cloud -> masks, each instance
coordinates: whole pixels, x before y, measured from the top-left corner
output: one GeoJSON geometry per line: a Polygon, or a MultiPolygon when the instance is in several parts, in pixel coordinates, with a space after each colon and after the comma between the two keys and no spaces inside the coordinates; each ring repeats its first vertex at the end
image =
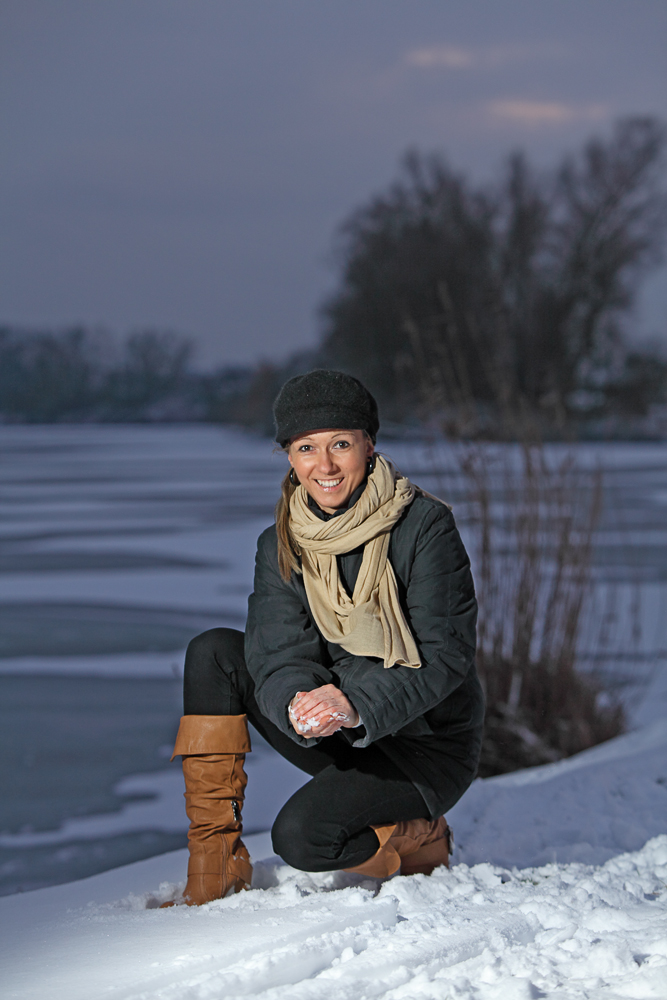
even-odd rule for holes
{"type": "Polygon", "coordinates": [[[601,104],[573,105],[555,101],[539,101],[520,99],[503,99],[489,102],[487,109],[494,118],[511,121],[528,126],[555,125],[571,123],[577,121],[595,121],[605,118],[608,114],[608,108],[601,104]]]}
{"type": "Polygon", "coordinates": [[[562,53],[562,48],[553,44],[485,46],[469,48],[445,44],[438,44],[411,49],[405,54],[404,61],[407,65],[422,70],[445,69],[449,70],[482,69],[494,69],[508,64],[558,56],[562,53]]]}
{"type": "Polygon", "coordinates": [[[405,60],[409,65],[424,69],[438,68],[459,69],[471,67],[475,61],[475,54],[470,50],[444,45],[425,47],[411,50],[406,55],[405,60]]]}

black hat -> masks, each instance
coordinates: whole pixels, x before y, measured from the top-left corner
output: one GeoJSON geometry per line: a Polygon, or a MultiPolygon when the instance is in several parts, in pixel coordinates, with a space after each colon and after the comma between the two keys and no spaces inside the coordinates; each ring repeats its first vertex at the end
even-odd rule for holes
{"type": "Polygon", "coordinates": [[[306,374],[293,377],[284,384],[275,400],[273,410],[276,429],[276,440],[283,447],[295,436],[311,431],[336,428],[345,429],[359,429],[367,431],[374,443],[379,427],[378,411],[375,399],[359,380],[340,371],[317,369],[306,374]]]}

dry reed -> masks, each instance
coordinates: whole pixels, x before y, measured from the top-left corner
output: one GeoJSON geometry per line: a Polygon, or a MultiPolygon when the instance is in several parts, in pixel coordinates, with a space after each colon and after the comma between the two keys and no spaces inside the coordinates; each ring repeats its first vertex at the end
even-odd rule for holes
{"type": "MultiPolygon", "coordinates": [[[[439,289],[442,312],[427,335],[408,319],[404,322],[413,360],[413,372],[421,391],[423,418],[451,440],[457,441],[455,477],[461,483],[465,525],[480,608],[477,664],[486,695],[485,735],[479,773],[486,776],[561,759],[623,732],[625,715],[620,704],[603,694],[599,677],[578,670],[579,646],[591,613],[593,540],[603,501],[601,471],[579,469],[571,450],[559,458],[539,440],[539,419],[524,406],[513,385],[502,376],[507,367],[498,363],[495,374],[497,396],[490,411],[473,398],[462,345],[463,332],[455,323],[445,286],[439,289]],[[485,436],[491,411],[496,437],[515,444],[484,444],[474,439],[485,436]]],[[[479,363],[488,366],[494,360],[480,355],[479,363]]],[[[446,496],[447,483],[440,482],[441,495],[446,496]]],[[[475,329],[464,331],[474,343],[475,329]]]]}
{"type": "Polygon", "coordinates": [[[460,464],[467,500],[468,533],[480,608],[477,663],[487,699],[486,728],[480,772],[484,776],[569,756],[618,734],[624,726],[621,705],[600,696],[602,687],[595,675],[580,673],[577,666],[582,629],[590,612],[592,544],[601,509],[602,487],[600,471],[586,472],[576,467],[571,454],[550,461],[545,446],[522,444],[514,448],[473,445],[460,449],[460,464]]]}

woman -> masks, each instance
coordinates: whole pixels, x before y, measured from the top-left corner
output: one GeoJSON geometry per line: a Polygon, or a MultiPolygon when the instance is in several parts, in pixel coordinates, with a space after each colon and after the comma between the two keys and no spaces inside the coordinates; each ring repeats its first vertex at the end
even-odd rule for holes
{"type": "Polygon", "coordinates": [[[476,605],[469,563],[448,506],[415,487],[373,450],[379,424],[375,400],[359,381],[340,372],[319,370],[288,380],[275,402],[276,437],[291,463],[276,511],[276,524],[260,535],[246,634],[229,629],[211,629],[190,642],[185,660],[184,711],[173,755],[183,756],[190,854],[184,901],[195,906],[250,886],[252,867],[240,835],[245,784],[244,756],[250,749],[248,720],[276,750],[312,777],[283,807],[272,828],[273,848],[289,865],[308,871],[350,870],[377,877],[430,871],[449,860],[448,829],[443,813],[457,802],[474,778],[481,742],[483,700],[474,665],[476,605]]]}

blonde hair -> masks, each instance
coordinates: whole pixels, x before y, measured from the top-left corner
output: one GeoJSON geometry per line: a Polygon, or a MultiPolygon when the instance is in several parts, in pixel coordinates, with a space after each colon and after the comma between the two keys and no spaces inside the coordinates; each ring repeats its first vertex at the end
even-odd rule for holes
{"type": "MultiPolygon", "coordinates": [[[[281,577],[285,582],[289,582],[292,572],[302,573],[300,561],[301,552],[290,531],[290,501],[299,483],[295,485],[292,481],[291,476],[294,469],[291,468],[281,482],[281,495],[275,507],[275,518],[277,538],[277,546],[278,564],[281,577]]],[[[374,444],[370,434],[364,429],[363,434],[367,440],[374,444]]],[[[287,454],[292,442],[290,441],[282,450],[287,454]]]]}
{"type": "Polygon", "coordinates": [[[281,495],[275,507],[275,517],[277,540],[278,563],[281,577],[285,582],[289,582],[292,572],[301,573],[300,556],[300,550],[292,535],[290,528],[290,500],[297,487],[292,482],[290,477],[292,470],[290,470],[281,482],[281,495]]]}

